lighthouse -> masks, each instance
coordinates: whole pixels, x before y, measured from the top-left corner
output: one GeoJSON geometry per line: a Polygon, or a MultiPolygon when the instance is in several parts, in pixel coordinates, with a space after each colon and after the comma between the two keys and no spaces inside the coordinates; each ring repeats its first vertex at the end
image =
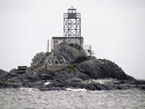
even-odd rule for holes
{"type": "MultiPolygon", "coordinates": [[[[67,13],[64,13],[63,16],[63,36],[53,36],[51,40],[51,52],[49,53],[53,54],[53,53],[58,46],[62,43],[65,42],[69,44],[78,45],[82,47],[88,56],[92,55],[91,54],[91,46],[89,45],[84,45],[84,40],[82,36],[81,35],[81,13],[77,13],[77,9],[76,9],[72,7],[68,9],[67,8],[67,13]]],[[[47,52],[49,52],[49,42],[48,40],[47,47],[47,52]]]]}
{"type": "Polygon", "coordinates": [[[64,25],[63,23],[64,27],[63,29],[64,33],[63,31],[64,37],[81,37],[81,14],[76,12],[78,11],[74,8],[72,7],[70,8],[69,8],[67,13],[64,13],[64,17],[63,15],[64,21],[64,25]]]}
{"type": "Polygon", "coordinates": [[[74,8],[72,7],[68,9],[66,14],[65,12],[63,15],[63,34],[62,38],[61,36],[58,36],[52,37],[51,42],[51,51],[54,51],[55,47],[56,49],[58,45],[59,47],[59,44],[65,41],[66,42],[69,44],[71,43],[81,45],[79,46],[83,47],[83,37],[81,35],[81,14],[76,12],[78,11],[74,8]]]}

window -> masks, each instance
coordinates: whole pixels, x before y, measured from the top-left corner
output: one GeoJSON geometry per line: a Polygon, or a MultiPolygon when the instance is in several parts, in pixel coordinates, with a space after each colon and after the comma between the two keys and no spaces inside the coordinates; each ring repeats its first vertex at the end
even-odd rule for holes
{"type": "Polygon", "coordinates": [[[58,41],[54,41],[54,47],[55,49],[58,45],[58,41]]]}

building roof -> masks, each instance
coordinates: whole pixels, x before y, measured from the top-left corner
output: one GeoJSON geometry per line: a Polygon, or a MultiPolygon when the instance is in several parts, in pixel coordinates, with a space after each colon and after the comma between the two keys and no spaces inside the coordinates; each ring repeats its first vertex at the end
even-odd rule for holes
{"type": "Polygon", "coordinates": [[[60,37],[56,36],[58,37],[52,37],[52,39],[69,39],[67,38],[74,39],[83,39],[83,37],[60,37]]]}

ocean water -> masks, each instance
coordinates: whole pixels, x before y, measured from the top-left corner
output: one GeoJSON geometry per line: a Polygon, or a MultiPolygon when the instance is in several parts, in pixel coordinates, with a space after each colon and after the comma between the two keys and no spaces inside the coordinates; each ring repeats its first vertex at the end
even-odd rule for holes
{"type": "Polygon", "coordinates": [[[145,109],[145,91],[137,90],[139,89],[121,90],[117,90],[101,91],[97,91],[77,90],[70,90],[70,89],[67,91],[39,91],[38,89],[28,88],[22,88],[18,89],[0,89],[0,109],[145,109]]]}

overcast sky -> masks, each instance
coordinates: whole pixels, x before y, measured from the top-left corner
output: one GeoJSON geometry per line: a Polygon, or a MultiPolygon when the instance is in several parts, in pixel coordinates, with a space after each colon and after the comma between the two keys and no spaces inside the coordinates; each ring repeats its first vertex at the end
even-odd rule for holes
{"type": "Polygon", "coordinates": [[[77,12],[81,12],[82,26],[82,36],[84,37],[84,41],[85,45],[92,45],[93,50],[97,58],[105,58],[110,60],[114,62],[122,68],[127,74],[139,79],[145,79],[145,0],[0,0],[0,69],[8,71],[13,68],[17,68],[18,65],[26,65],[30,66],[31,61],[35,54],[41,52],[46,52],[47,46],[47,40],[54,36],[63,36],[63,13],[67,12],[67,9],[71,7],[77,8],[77,12]]]}

